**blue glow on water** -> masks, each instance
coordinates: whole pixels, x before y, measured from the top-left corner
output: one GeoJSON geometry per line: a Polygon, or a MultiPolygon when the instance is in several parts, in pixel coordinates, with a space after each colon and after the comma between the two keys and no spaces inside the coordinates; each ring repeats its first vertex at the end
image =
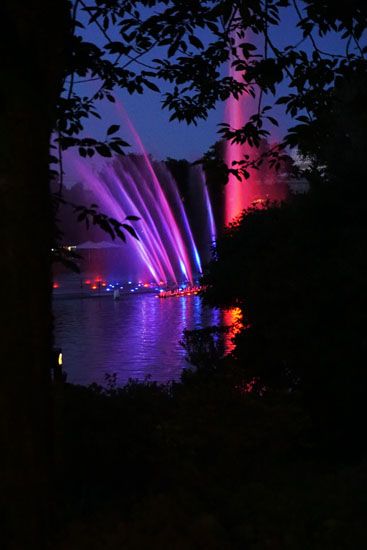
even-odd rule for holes
{"type": "MultiPolygon", "coordinates": [[[[126,294],[121,293],[118,301],[112,299],[112,292],[89,299],[76,299],[64,298],[54,300],[55,334],[55,345],[63,349],[64,366],[69,382],[88,385],[93,382],[104,384],[104,374],[117,372],[118,384],[126,383],[130,377],[142,380],[150,373],[153,379],[162,382],[179,378],[182,369],[188,366],[185,360],[185,352],[179,344],[184,328],[193,329],[218,324],[220,313],[204,307],[199,296],[191,296],[176,298],[154,299],[164,289],[156,287],[156,292],[136,292],[134,288],[129,288],[126,294]]],[[[80,287],[76,284],[78,292],[80,287]]]]}

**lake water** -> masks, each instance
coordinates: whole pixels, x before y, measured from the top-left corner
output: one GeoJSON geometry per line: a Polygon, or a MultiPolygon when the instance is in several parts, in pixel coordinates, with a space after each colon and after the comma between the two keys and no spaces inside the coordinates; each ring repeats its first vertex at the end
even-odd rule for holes
{"type": "Polygon", "coordinates": [[[199,296],[190,296],[162,299],[157,299],[153,293],[152,294],[123,295],[119,301],[114,301],[111,296],[82,299],[76,298],[56,297],[54,301],[55,333],[55,346],[62,348],[64,368],[67,373],[69,382],[86,385],[94,382],[105,384],[105,373],[117,373],[117,385],[122,385],[130,378],[142,380],[148,376],[153,380],[161,382],[179,379],[182,370],[190,365],[185,361],[185,351],[179,344],[184,328],[191,329],[220,324],[222,317],[221,312],[204,307],[199,296]]]}

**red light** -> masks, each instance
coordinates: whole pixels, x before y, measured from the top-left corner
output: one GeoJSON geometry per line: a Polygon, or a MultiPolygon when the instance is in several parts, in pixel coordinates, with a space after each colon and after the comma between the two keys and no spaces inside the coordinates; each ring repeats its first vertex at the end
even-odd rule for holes
{"type": "Polygon", "coordinates": [[[142,285],[146,288],[150,286],[148,283],[144,283],[144,285],[142,285]]]}
{"type": "Polygon", "coordinates": [[[85,282],[86,285],[90,285],[91,284],[91,280],[89,279],[88,278],[85,282]]]}
{"type": "Polygon", "coordinates": [[[102,278],[99,276],[94,279],[96,283],[97,282],[98,283],[102,282],[102,278]]]}
{"type": "Polygon", "coordinates": [[[59,288],[59,284],[56,282],[53,283],[53,288],[55,289],[59,288]]]}
{"type": "Polygon", "coordinates": [[[92,285],[91,289],[92,287],[92,290],[96,290],[97,289],[97,285],[93,284],[95,285],[92,285]]]}
{"type": "Polygon", "coordinates": [[[102,287],[106,287],[107,285],[107,283],[106,282],[102,282],[102,287]]]}

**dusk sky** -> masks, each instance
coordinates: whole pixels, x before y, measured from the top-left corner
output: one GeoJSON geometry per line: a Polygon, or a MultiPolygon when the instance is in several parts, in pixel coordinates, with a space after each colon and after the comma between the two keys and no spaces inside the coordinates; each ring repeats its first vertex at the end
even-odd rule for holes
{"type": "MultiPolygon", "coordinates": [[[[216,109],[210,112],[207,120],[198,122],[197,126],[192,125],[188,126],[185,122],[169,121],[170,112],[161,108],[162,98],[161,94],[146,89],[143,95],[130,95],[124,90],[115,91],[115,96],[122,102],[147,151],[158,159],[164,159],[168,157],[179,158],[185,158],[191,161],[198,159],[218,138],[217,133],[219,123],[225,121],[225,107],[224,103],[218,103],[216,109]]],[[[111,124],[121,124],[119,135],[132,145],[127,150],[135,153],[138,149],[124,122],[120,117],[115,106],[108,102],[103,102],[99,107],[99,111],[102,116],[102,121],[95,119],[90,120],[86,125],[86,131],[91,135],[103,138],[106,128],[111,124]]],[[[271,36],[274,43],[280,48],[299,42],[302,36],[296,27],[298,20],[297,15],[292,9],[283,10],[283,17],[281,25],[272,29],[271,36]]],[[[279,122],[279,128],[272,127],[272,140],[280,140],[291,120],[286,117],[282,108],[277,107],[274,112],[279,122]]],[[[327,40],[317,37],[317,41],[325,50],[335,52],[344,48],[344,44],[329,36],[327,40]]],[[[101,35],[99,29],[92,25],[87,30],[87,39],[102,46],[107,42],[101,35]]],[[[94,90],[95,83],[81,84],[79,92],[89,94],[94,90]]],[[[162,50],[157,49],[143,59],[148,62],[153,59],[164,55],[162,50]]],[[[201,39],[205,43],[212,41],[212,36],[207,32],[199,34],[201,39]]],[[[311,45],[309,40],[305,40],[299,48],[310,51],[311,45]]],[[[269,95],[265,97],[264,104],[273,105],[276,99],[269,95]]],[[[67,184],[73,180],[72,171],[67,161],[68,173],[67,184]]],[[[164,84],[157,82],[162,92],[170,88],[164,84]]],[[[287,89],[285,82],[280,89],[280,93],[286,93],[287,89]]],[[[223,74],[228,69],[223,66],[223,74]]],[[[263,47],[259,46],[260,52],[263,47]]]]}

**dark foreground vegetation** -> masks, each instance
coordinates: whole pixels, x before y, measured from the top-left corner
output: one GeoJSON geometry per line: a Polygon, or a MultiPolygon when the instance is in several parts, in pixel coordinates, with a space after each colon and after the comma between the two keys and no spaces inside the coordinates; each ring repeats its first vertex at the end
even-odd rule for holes
{"type": "Polygon", "coordinates": [[[214,371],[200,370],[195,374],[187,373],[182,384],[159,386],[153,383],[138,384],[132,383],[121,389],[93,387],[86,388],[67,385],[58,392],[58,415],[57,453],[59,472],[55,503],[57,515],[56,537],[51,546],[58,549],[158,549],[162,548],[179,549],[329,549],[363,548],[366,543],[365,519],[367,464],[363,457],[328,452],[315,441],[311,421],[297,392],[272,391],[260,398],[243,392],[240,372],[224,363],[214,371]]]}

